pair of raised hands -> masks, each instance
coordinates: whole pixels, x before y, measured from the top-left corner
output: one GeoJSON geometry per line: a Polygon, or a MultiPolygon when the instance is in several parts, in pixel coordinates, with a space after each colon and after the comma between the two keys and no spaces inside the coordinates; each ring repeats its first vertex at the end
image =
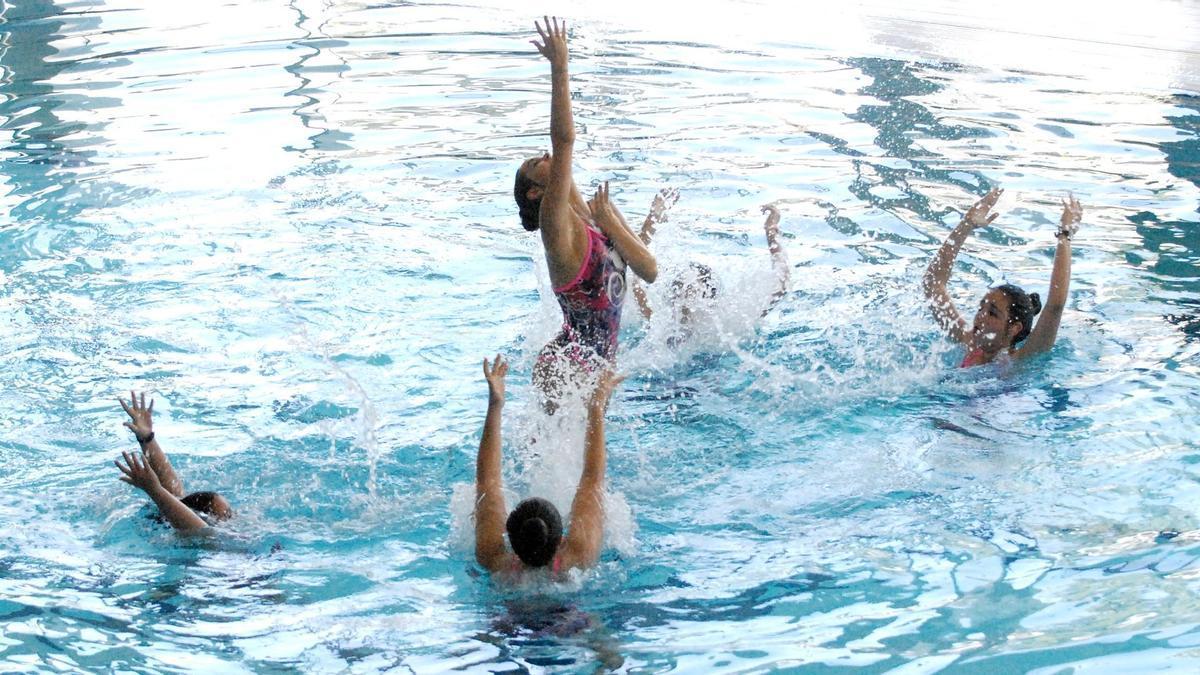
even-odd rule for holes
{"type": "MultiPolygon", "coordinates": [[[[489,389],[489,403],[503,404],[505,396],[505,380],[509,367],[507,360],[498,353],[493,361],[489,361],[486,357],[483,361],[483,373],[489,389]]],[[[606,407],[613,391],[625,379],[626,375],[618,375],[614,368],[610,366],[602,373],[590,400],[590,405],[602,408],[606,407]]]]}
{"type": "MultiPolygon", "coordinates": [[[[162,487],[159,477],[150,465],[145,449],[139,453],[123,452],[124,466],[119,459],[113,462],[124,475],[119,479],[149,493],[162,487]]],[[[152,414],[154,402],[152,398],[147,406],[144,392],[140,398],[131,390],[131,400],[127,403],[119,397],[118,400],[124,410],[129,416],[131,420],[122,424],[131,430],[140,444],[144,444],[153,440],[153,429],[152,414]]]]}
{"type": "MultiPolygon", "coordinates": [[[[1003,193],[1003,189],[994,188],[967,210],[963,220],[974,230],[990,224],[1000,215],[991,211],[1003,193]]],[[[1070,194],[1067,199],[1062,200],[1063,210],[1057,235],[1064,235],[1069,238],[1073,236],[1078,229],[1082,216],[1082,205],[1070,194]]]]}

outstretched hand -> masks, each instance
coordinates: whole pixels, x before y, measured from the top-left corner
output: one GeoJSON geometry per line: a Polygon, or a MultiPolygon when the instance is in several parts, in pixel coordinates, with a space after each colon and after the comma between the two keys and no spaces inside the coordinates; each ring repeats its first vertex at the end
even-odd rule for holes
{"type": "Polygon", "coordinates": [[[131,399],[128,404],[119,397],[118,400],[124,410],[132,420],[122,424],[132,431],[139,443],[145,443],[153,436],[152,412],[154,402],[152,398],[148,407],[146,404],[144,391],[141,395],[140,402],[135,392],[131,391],[131,399]]]}
{"type": "Polygon", "coordinates": [[[997,218],[999,213],[989,213],[1003,193],[1003,189],[997,188],[993,188],[982,198],[973,205],[966,213],[963,220],[970,225],[973,230],[990,224],[997,218]]]}
{"type": "Polygon", "coordinates": [[[589,207],[593,214],[597,212],[611,207],[611,203],[609,197],[609,187],[608,180],[598,185],[594,196],[588,202],[589,207]]]}
{"type": "Polygon", "coordinates": [[[1058,232],[1056,236],[1065,236],[1070,238],[1077,232],[1082,216],[1082,206],[1070,193],[1067,200],[1063,200],[1063,211],[1058,232]]]}
{"type": "Polygon", "coordinates": [[[618,375],[614,367],[611,366],[602,373],[592,394],[590,401],[591,407],[597,407],[602,410],[606,409],[612,393],[626,378],[625,374],[618,375]]]}
{"type": "Polygon", "coordinates": [[[505,378],[507,374],[509,365],[502,355],[497,354],[494,361],[490,363],[486,357],[483,361],[483,372],[489,388],[489,403],[503,403],[505,396],[505,378]]]}
{"type": "Polygon", "coordinates": [[[588,202],[589,210],[595,223],[603,230],[605,225],[613,220],[615,216],[609,194],[609,183],[605,181],[597,187],[595,194],[588,202]]]}
{"type": "Polygon", "coordinates": [[[156,472],[150,467],[148,459],[144,455],[140,458],[134,453],[122,452],[126,465],[122,465],[119,459],[113,462],[124,475],[119,479],[142,490],[148,494],[162,488],[160,480],[156,472]]]}
{"type": "Polygon", "coordinates": [[[560,23],[557,17],[544,17],[545,28],[535,20],[535,27],[542,41],[535,40],[531,41],[541,54],[555,66],[565,66],[568,61],[567,34],[567,26],[565,20],[560,23]]]}

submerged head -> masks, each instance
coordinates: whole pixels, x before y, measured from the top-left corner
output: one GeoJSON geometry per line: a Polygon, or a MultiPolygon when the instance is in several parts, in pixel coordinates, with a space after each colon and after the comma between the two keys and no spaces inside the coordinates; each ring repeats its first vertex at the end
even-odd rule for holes
{"type": "Polygon", "coordinates": [[[974,319],[970,336],[972,345],[986,352],[995,353],[1012,347],[1027,338],[1032,328],[1034,316],[1041,310],[1041,302],[1038,293],[1026,293],[1023,289],[1011,284],[1005,284],[989,290],[982,300],[974,319]]]}
{"type": "Polygon", "coordinates": [[[218,493],[210,491],[202,491],[189,494],[180,500],[183,504],[200,514],[208,516],[214,520],[220,521],[233,517],[233,511],[227,500],[218,493]]]}
{"type": "Polygon", "coordinates": [[[716,298],[718,294],[718,288],[712,274],[712,269],[706,265],[699,263],[690,263],[688,267],[673,280],[670,289],[670,298],[673,306],[678,308],[681,323],[689,323],[701,300],[711,300],[716,298]]]}
{"type": "Polygon", "coordinates": [[[517,171],[514,186],[514,197],[517,204],[522,225],[526,231],[536,231],[540,225],[538,221],[542,196],[549,177],[550,153],[544,153],[543,155],[532,157],[523,162],[517,171]]]}
{"type": "Polygon", "coordinates": [[[523,501],[509,514],[506,524],[508,538],[514,552],[523,563],[530,567],[542,567],[550,564],[554,557],[562,537],[562,522],[558,511],[553,504],[543,498],[530,498],[523,501]]]}

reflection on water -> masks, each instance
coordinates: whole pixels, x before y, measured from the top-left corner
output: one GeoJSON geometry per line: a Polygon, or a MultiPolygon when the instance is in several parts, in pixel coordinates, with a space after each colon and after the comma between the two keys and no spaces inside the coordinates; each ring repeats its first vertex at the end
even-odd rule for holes
{"type": "Polygon", "coordinates": [[[2,206],[19,222],[44,218],[50,220],[68,220],[83,208],[78,172],[91,164],[96,152],[70,142],[67,138],[85,130],[86,124],[71,121],[67,110],[103,108],[107,103],[78,90],[62,91],[53,82],[72,62],[59,58],[60,50],[53,45],[67,32],[94,30],[99,23],[99,17],[67,17],[50,1],[31,0],[6,6],[4,12],[6,38],[0,50],[0,115],[5,145],[3,153],[8,190],[2,206]]]}
{"type": "MultiPolygon", "coordinates": [[[[1095,77],[1080,56],[1103,48],[1072,33],[1072,53],[1029,70],[1047,35],[1004,33],[1006,59],[986,60],[994,35],[963,51],[981,60],[915,58],[981,34],[934,28],[929,5],[812,17],[804,27],[752,27],[773,4],[732,2],[656,25],[657,8],[623,19],[619,4],[582,10],[572,41],[580,187],[611,178],[619,205],[635,223],[660,187],[678,187],[683,197],[654,241],[664,270],[704,261],[720,273],[728,317],[745,315],[767,262],[759,206],[777,201],[792,269],[792,292],[754,327],[727,323],[680,350],[628,316],[622,359],[633,375],[610,413],[611,550],[582,585],[524,598],[495,589],[470,560],[469,489],[484,400],[478,360],[499,350],[515,357],[506,452],[513,470],[536,454],[556,480],[569,473],[571,447],[529,447],[531,355],[559,325],[536,239],[519,229],[509,194],[516,163],[545,146],[549,95],[545,66],[532,51],[525,7],[295,2],[163,8],[135,1],[101,7],[25,2],[5,6],[0,58],[5,177],[0,346],[10,357],[0,391],[0,661],[5,669],[294,670],[762,670],[827,666],[1024,671],[1040,667],[1157,668],[1194,658],[1198,545],[1195,419],[1197,410],[1197,96],[1095,77]],[[951,290],[962,304],[1003,278],[1045,292],[1060,197],[1073,190],[1087,207],[1064,328],[1052,356],[1006,373],[954,371],[958,353],[937,334],[916,291],[925,263],[965,206],[993,184],[1007,188],[1002,220],[967,243],[951,290]],[[190,547],[139,517],[142,502],[116,479],[110,461],[130,444],[113,397],[134,386],[157,398],[157,432],[188,481],[231,495],[240,517],[217,543],[190,547]]],[[[1163,49],[1193,39],[1174,25],[1163,49]]]]}

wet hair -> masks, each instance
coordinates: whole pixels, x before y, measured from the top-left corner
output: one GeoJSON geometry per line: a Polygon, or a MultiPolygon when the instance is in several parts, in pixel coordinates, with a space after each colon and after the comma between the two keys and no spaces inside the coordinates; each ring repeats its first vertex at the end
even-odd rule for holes
{"type": "Polygon", "coordinates": [[[548,565],[553,559],[562,537],[562,522],[558,511],[553,504],[543,498],[530,498],[521,502],[509,515],[506,524],[506,528],[511,546],[522,562],[531,567],[542,567],[548,565]]]}
{"type": "Polygon", "coordinates": [[[536,231],[539,227],[539,217],[541,201],[541,197],[531,199],[528,195],[528,191],[538,185],[518,167],[514,185],[514,197],[518,206],[521,223],[525,231],[536,231]]]}
{"type": "MultiPolygon", "coordinates": [[[[714,299],[718,293],[718,289],[713,277],[711,268],[704,264],[692,262],[689,266],[696,276],[695,283],[699,288],[701,297],[705,299],[714,299]]],[[[685,274],[680,274],[671,283],[671,295],[676,297],[680,296],[691,281],[685,274]]]]}
{"type": "Polygon", "coordinates": [[[214,502],[219,493],[211,491],[201,491],[199,492],[194,492],[183,497],[180,501],[194,511],[215,518],[222,517],[214,512],[214,502]]]}
{"type": "Polygon", "coordinates": [[[1003,292],[1009,300],[1009,322],[1015,322],[1019,321],[1022,325],[1022,330],[1013,338],[1012,345],[1022,341],[1027,338],[1031,330],[1033,322],[1033,317],[1041,311],[1042,305],[1039,295],[1035,293],[1027,293],[1019,287],[1012,284],[1005,284],[992,289],[1003,292]]]}

